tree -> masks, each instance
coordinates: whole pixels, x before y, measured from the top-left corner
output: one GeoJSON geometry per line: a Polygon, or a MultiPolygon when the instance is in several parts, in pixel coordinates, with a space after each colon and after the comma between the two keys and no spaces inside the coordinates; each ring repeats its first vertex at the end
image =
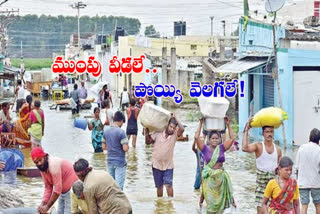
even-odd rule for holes
{"type": "Polygon", "coordinates": [[[148,26],[146,26],[144,34],[145,34],[145,36],[153,38],[160,38],[160,33],[156,31],[155,27],[152,25],[148,26]]]}

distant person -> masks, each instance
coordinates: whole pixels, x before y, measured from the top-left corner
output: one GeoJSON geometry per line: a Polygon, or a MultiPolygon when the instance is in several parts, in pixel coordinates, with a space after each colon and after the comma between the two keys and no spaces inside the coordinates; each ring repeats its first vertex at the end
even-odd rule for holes
{"type": "Polygon", "coordinates": [[[87,89],[85,87],[85,82],[83,81],[81,81],[81,88],[79,90],[79,98],[82,99],[87,99],[88,94],[87,93],[87,89]]]}
{"type": "Polygon", "coordinates": [[[257,169],[256,172],[257,176],[256,181],[256,191],[255,189],[257,212],[259,214],[264,214],[265,210],[262,207],[262,201],[265,189],[269,181],[275,178],[275,171],[277,167],[282,155],[281,150],[278,146],[274,144],[273,140],[274,132],[274,127],[266,126],[262,127],[262,131],[264,139],[264,142],[253,143],[249,145],[248,142],[248,132],[251,128],[250,124],[253,118],[249,118],[248,122],[247,122],[244,130],[244,134],[242,144],[242,151],[250,153],[255,153],[256,159],[256,165],[257,169]]]}
{"type": "Polygon", "coordinates": [[[168,123],[167,127],[164,131],[156,132],[151,135],[149,134],[149,130],[150,129],[146,128],[146,144],[153,144],[152,163],[152,168],[155,185],[157,189],[157,196],[162,198],[163,194],[163,186],[167,187],[166,188],[168,197],[173,197],[174,193],[173,188],[173,177],[174,163],[173,165],[174,148],[178,137],[182,136],[184,131],[184,127],[176,117],[173,113],[172,116],[168,123]]]}
{"type": "Polygon", "coordinates": [[[125,121],[125,117],[121,111],[117,111],[114,115],[113,124],[112,126],[105,130],[103,135],[106,142],[107,148],[107,169],[110,174],[116,181],[122,191],[123,189],[126,176],[126,168],[127,164],[125,154],[129,149],[127,136],[126,136],[125,132],[121,127],[125,121]]]}
{"type": "Polygon", "coordinates": [[[124,86],[123,91],[121,94],[120,101],[120,105],[122,109],[123,113],[124,111],[126,110],[124,109],[129,107],[129,93],[127,92],[127,88],[125,87],[124,86]]]}
{"type": "Polygon", "coordinates": [[[106,119],[104,125],[108,127],[112,126],[113,122],[114,114],[113,110],[110,108],[110,104],[109,100],[105,100],[103,104],[105,108],[106,114],[106,119]]]}
{"type": "Polygon", "coordinates": [[[108,85],[106,85],[104,96],[104,100],[109,100],[110,104],[111,104],[110,107],[112,105],[113,108],[114,104],[113,106],[112,96],[110,90],[108,89],[108,85]]]}
{"type": "Polygon", "coordinates": [[[43,109],[40,109],[41,104],[39,100],[36,100],[34,103],[35,109],[33,109],[30,113],[29,118],[31,122],[31,126],[28,130],[29,135],[30,134],[32,145],[32,147],[41,147],[41,141],[44,134],[45,122],[43,109]]]}
{"type": "Polygon", "coordinates": [[[80,180],[79,180],[72,184],[71,202],[71,214],[88,214],[88,206],[86,201],[85,200],[83,192],[84,187],[83,186],[83,182],[80,180]]]}
{"type": "Polygon", "coordinates": [[[80,159],[74,163],[74,169],[77,175],[82,182],[83,180],[83,194],[86,201],[88,205],[88,214],[132,214],[132,208],[128,199],[123,191],[119,187],[109,173],[101,170],[93,170],[89,165],[88,161],[84,159],[80,159]]]}
{"type": "Polygon", "coordinates": [[[78,178],[73,169],[72,163],[66,160],[51,156],[46,153],[39,147],[34,147],[31,152],[31,157],[34,163],[40,171],[42,177],[45,185],[45,189],[42,201],[37,210],[41,213],[47,213],[58,199],[58,214],[71,214],[71,196],[70,191],[73,184],[75,182],[79,179],[78,178]]]}
{"type": "Polygon", "coordinates": [[[25,98],[24,93],[25,95],[25,91],[21,80],[17,80],[17,87],[15,91],[16,99],[17,97],[16,106],[16,113],[19,113],[19,111],[23,104],[23,102],[25,98]]]}
{"type": "Polygon", "coordinates": [[[76,84],[74,84],[74,90],[70,93],[70,97],[72,98],[75,104],[72,108],[72,115],[79,114],[80,106],[79,94],[78,85],[76,84]]]}
{"type": "Polygon", "coordinates": [[[9,108],[10,108],[10,106],[8,102],[4,102],[3,104],[2,102],[2,110],[0,112],[0,124],[2,128],[2,132],[7,133],[12,132],[13,127],[12,118],[11,112],[9,108]]]}
{"type": "Polygon", "coordinates": [[[311,130],[309,137],[309,142],[300,146],[296,156],[296,163],[295,167],[297,171],[297,175],[300,194],[301,203],[302,205],[301,210],[301,214],[307,214],[308,206],[310,202],[310,194],[316,209],[316,214],[320,213],[320,148],[319,144],[320,138],[320,130],[316,128],[311,130]]]}
{"type": "Polygon", "coordinates": [[[105,99],[104,100],[105,96],[105,92],[107,89],[107,84],[105,84],[101,90],[99,92],[97,102],[99,108],[104,108],[103,103],[105,99]]]}
{"type": "Polygon", "coordinates": [[[135,106],[136,102],[135,99],[131,99],[130,102],[130,108],[127,109],[127,116],[128,120],[126,133],[128,137],[128,141],[132,135],[132,145],[135,149],[136,145],[136,143],[138,130],[137,117],[138,119],[139,109],[135,106]]]}
{"type": "Polygon", "coordinates": [[[293,162],[289,157],[283,156],[281,159],[278,167],[276,171],[277,177],[268,182],[267,186],[264,193],[264,199],[263,197],[262,207],[265,211],[265,213],[284,214],[300,214],[299,190],[298,185],[296,180],[290,177],[292,173],[293,162]],[[268,202],[270,198],[270,204],[268,202]]]}
{"type": "Polygon", "coordinates": [[[88,129],[92,131],[91,140],[92,138],[92,143],[94,150],[95,153],[99,153],[103,152],[102,146],[103,132],[103,124],[100,118],[100,109],[97,107],[95,107],[94,110],[94,119],[93,119],[89,122],[88,123],[88,129]]]}

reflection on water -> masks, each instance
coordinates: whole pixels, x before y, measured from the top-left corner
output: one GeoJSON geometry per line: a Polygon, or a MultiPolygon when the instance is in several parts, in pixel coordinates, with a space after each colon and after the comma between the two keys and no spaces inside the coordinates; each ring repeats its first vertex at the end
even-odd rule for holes
{"type": "MultiPolygon", "coordinates": [[[[168,214],[175,213],[205,213],[205,207],[200,212],[199,205],[200,191],[193,189],[196,167],[196,158],[191,148],[195,130],[198,124],[195,122],[186,122],[188,110],[176,110],[176,113],[186,127],[184,132],[189,135],[189,142],[177,142],[174,154],[174,177],[173,181],[175,198],[169,198],[165,197],[160,199],[156,197],[156,189],[153,181],[151,160],[152,158],[152,146],[145,145],[145,140],[141,133],[143,128],[139,125],[137,144],[136,150],[131,147],[127,155],[127,172],[124,190],[132,204],[134,212],[139,214],[160,213],[168,214]]],[[[42,104],[46,119],[45,134],[43,141],[43,146],[46,152],[53,156],[61,157],[73,162],[80,158],[84,158],[90,161],[90,163],[95,169],[106,170],[106,154],[94,154],[91,142],[91,133],[88,129],[84,131],[73,127],[73,120],[71,116],[71,111],[57,111],[49,109],[49,105],[54,102],[45,100],[42,104]]],[[[237,204],[237,209],[235,213],[241,213],[250,214],[256,213],[255,208],[254,196],[255,182],[255,161],[254,154],[248,154],[240,152],[232,152],[226,154],[225,170],[230,174],[233,187],[235,200],[237,204]]],[[[13,193],[21,195],[26,207],[34,207],[40,204],[44,188],[43,182],[41,178],[28,178],[20,176],[16,176],[15,173],[4,174],[0,174],[0,186],[10,186],[14,187],[13,193]]],[[[30,156],[30,149],[23,149],[22,151],[25,156],[25,166],[34,166],[30,156]]],[[[81,117],[92,114],[93,109],[81,111],[81,117]]],[[[295,156],[295,150],[289,149],[284,153],[290,156],[295,156]]],[[[101,119],[105,119],[105,113],[102,111],[101,119]]],[[[229,213],[232,211],[227,211],[224,213],[229,213]]],[[[125,129],[125,123],[123,129],[125,129]]]]}

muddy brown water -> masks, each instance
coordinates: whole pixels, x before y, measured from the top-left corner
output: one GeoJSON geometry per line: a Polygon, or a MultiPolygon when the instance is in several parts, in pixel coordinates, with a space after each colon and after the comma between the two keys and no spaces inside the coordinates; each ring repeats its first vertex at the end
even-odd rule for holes
{"type": "MultiPolygon", "coordinates": [[[[200,193],[199,190],[194,190],[193,186],[195,178],[196,168],[196,157],[191,148],[194,136],[198,123],[195,121],[188,121],[189,115],[192,110],[176,109],[176,114],[186,126],[185,133],[189,135],[189,142],[176,142],[174,157],[174,177],[173,181],[174,191],[174,198],[157,198],[151,169],[152,147],[146,146],[142,134],[142,128],[140,124],[138,132],[137,145],[136,150],[131,147],[127,155],[127,170],[124,191],[128,197],[132,205],[134,213],[142,214],[146,213],[161,213],[165,214],[182,213],[180,214],[188,213],[192,214],[201,213],[205,213],[205,207],[201,211],[198,205],[200,193]]],[[[53,156],[64,158],[72,162],[76,161],[80,157],[88,160],[95,169],[106,170],[106,154],[94,154],[91,142],[91,133],[88,129],[84,131],[73,127],[73,119],[71,115],[71,111],[58,111],[48,109],[53,101],[42,101],[42,108],[45,113],[45,134],[43,140],[43,147],[46,152],[53,156]]],[[[240,152],[231,152],[226,154],[226,161],[224,165],[226,170],[230,175],[232,181],[234,194],[237,206],[236,210],[226,210],[226,213],[241,213],[250,214],[256,213],[254,200],[255,178],[255,159],[253,154],[248,154],[240,152]]],[[[0,186],[7,186],[12,187],[11,192],[20,196],[24,202],[26,207],[37,207],[40,203],[44,189],[44,185],[41,178],[29,178],[18,176],[12,173],[0,173],[0,186]]],[[[25,156],[25,166],[34,166],[30,157],[30,149],[22,149],[25,156]]],[[[92,114],[93,108],[90,110],[81,110],[80,117],[92,114]]],[[[290,149],[283,153],[293,157],[296,149],[290,149]]],[[[105,114],[101,112],[101,118],[105,118],[105,114]]],[[[312,207],[309,213],[315,213],[312,207]]],[[[123,130],[127,126],[124,123],[123,130]]]]}

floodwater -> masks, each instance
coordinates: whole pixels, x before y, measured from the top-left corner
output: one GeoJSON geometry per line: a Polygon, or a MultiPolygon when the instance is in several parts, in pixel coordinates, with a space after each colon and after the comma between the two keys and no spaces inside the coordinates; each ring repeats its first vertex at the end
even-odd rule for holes
{"type": "MultiPolygon", "coordinates": [[[[192,214],[201,213],[205,213],[205,207],[201,211],[198,205],[200,192],[193,189],[196,169],[196,157],[191,148],[197,126],[197,122],[186,121],[191,110],[180,109],[176,109],[175,112],[185,126],[185,134],[189,135],[189,142],[177,142],[175,147],[174,160],[175,165],[173,182],[174,190],[174,198],[157,198],[153,180],[151,165],[152,151],[152,146],[146,146],[142,134],[142,128],[140,124],[138,133],[137,146],[134,150],[131,146],[127,156],[127,170],[124,191],[128,197],[132,205],[134,213],[143,214],[159,213],[168,214],[179,213],[183,214],[188,213],[192,214]]],[[[84,131],[73,127],[73,120],[71,115],[71,111],[62,111],[50,110],[49,106],[54,102],[52,101],[43,101],[41,106],[45,113],[45,134],[43,140],[43,147],[48,154],[64,158],[72,162],[76,161],[80,157],[87,159],[94,168],[100,170],[106,170],[106,154],[94,154],[90,139],[91,133],[88,129],[84,131]]],[[[224,165],[226,170],[230,175],[233,184],[234,196],[237,206],[237,210],[228,210],[224,213],[239,213],[252,214],[256,213],[254,200],[255,178],[255,160],[253,154],[248,154],[240,152],[226,153],[226,161],[224,165]]],[[[0,186],[8,186],[13,187],[11,192],[21,197],[24,202],[26,207],[35,207],[40,204],[44,188],[44,186],[41,178],[26,178],[21,176],[17,176],[13,173],[3,174],[0,174],[0,186]]],[[[34,166],[30,157],[30,149],[23,149],[26,166],[34,166]]],[[[79,113],[81,117],[92,114],[93,108],[90,110],[83,110],[79,113]]],[[[293,157],[295,152],[289,150],[283,153],[293,157]]],[[[105,118],[104,111],[100,118],[105,118]]],[[[309,213],[314,213],[313,206],[309,213]]],[[[127,126],[124,123],[123,130],[127,126]]]]}

